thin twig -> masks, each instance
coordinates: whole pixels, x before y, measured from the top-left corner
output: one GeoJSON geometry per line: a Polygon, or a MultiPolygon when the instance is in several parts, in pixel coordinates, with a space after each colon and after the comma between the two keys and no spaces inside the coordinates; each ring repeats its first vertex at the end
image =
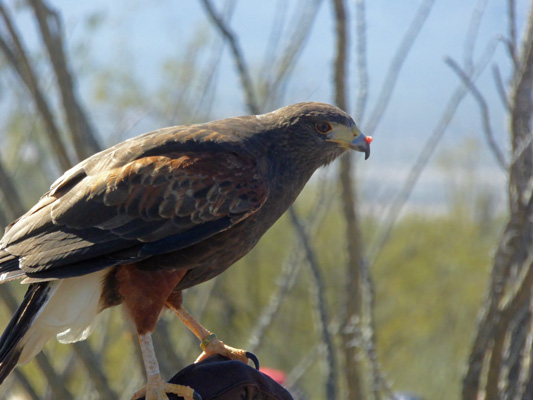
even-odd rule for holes
{"type": "MultiPolygon", "coordinates": [[[[12,219],[10,219],[8,220],[5,214],[6,211],[8,211],[1,208],[0,209],[0,231],[2,231],[5,229],[12,219]]],[[[2,204],[1,201],[0,204],[2,204]]]]}
{"type": "MultiPolygon", "coordinates": [[[[299,274],[305,254],[300,240],[297,237],[293,242],[287,258],[282,265],[282,270],[281,274],[277,280],[277,286],[276,290],[272,292],[268,303],[259,314],[256,324],[252,329],[248,341],[247,349],[252,352],[256,351],[259,347],[268,329],[272,324],[283,301],[289,293],[293,286],[295,281],[299,274]]],[[[316,205],[311,208],[315,211],[307,220],[309,236],[314,237],[316,232],[327,215],[334,197],[325,195],[331,192],[327,189],[320,192],[316,205]]]]}
{"type": "Polygon", "coordinates": [[[377,127],[388,105],[400,72],[403,65],[419,33],[427,18],[435,0],[424,0],[420,5],[413,20],[409,25],[408,29],[392,59],[375,105],[370,115],[368,122],[363,131],[368,135],[374,135],[377,127]]]}
{"type": "MultiPolygon", "coordinates": [[[[200,117],[203,119],[207,118],[211,113],[212,106],[216,98],[215,91],[220,69],[220,62],[224,49],[225,42],[221,39],[221,43],[214,42],[212,48],[212,53],[210,59],[206,64],[206,67],[201,75],[203,77],[202,82],[201,94],[197,102],[196,107],[192,115],[192,121],[196,121],[200,117]]],[[[223,19],[228,20],[231,16],[235,8],[236,0],[234,0],[228,3],[223,19]]]]}
{"type": "Polygon", "coordinates": [[[486,300],[477,324],[476,335],[471,346],[468,362],[467,370],[463,379],[463,383],[462,400],[476,400],[480,391],[481,381],[481,376],[483,371],[484,361],[491,355],[485,353],[492,350],[491,343],[499,322],[498,313],[498,309],[501,299],[505,293],[504,288],[510,265],[515,246],[517,232],[521,231],[522,218],[518,219],[511,215],[499,242],[494,258],[494,264],[491,273],[490,282],[487,292],[486,300]]]}
{"type": "Polygon", "coordinates": [[[5,168],[1,159],[0,160],[0,191],[6,204],[6,210],[9,214],[10,219],[13,220],[18,217],[22,215],[25,211],[22,200],[17,190],[13,181],[7,172],[5,168]]]}
{"type": "Polygon", "coordinates": [[[337,374],[336,368],[337,364],[334,344],[330,333],[328,329],[329,323],[329,318],[326,305],[325,292],[322,275],[315,253],[311,246],[307,233],[296,213],[294,207],[289,208],[289,215],[305,250],[306,256],[313,278],[316,306],[317,310],[319,314],[321,337],[326,349],[327,368],[328,366],[326,385],[326,398],[329,400],[335,400],[337,397],[337,390],[336,388],[337,374]]]}
{"type": "Polygon", "coordinates": [[[286,21],[289,15],[287,11],[287,5],[286,0],[278,0],[274,8],[275,10],[266,47],[262,62],[261,62],[258,76],[263,78],[258,83],[260,88],[258,91],[262,109],[266,110],[270,108],[268,104],[267,97],[270,96],[269,92],[271,91],[270,87],[272,79],[269,78],[272,72],[272,61],[278,58],[280,43],[281,38],[287,36],[284,29],[286,21]]]}
{"type": "Polygon", "coordinates": [[[74,397],[68,390],[64,381],[60,379],[49,359],[43,352],[39,352],[34,359],[42,372],[46,380],[49,387],[53,392],[56,397],[54,398],[69,400],[74,399],[74,397]]]}
{"type": "MultiPolygon", "coordinates": [[[[345,267],[346,284],[345,289],[345,305],[346,309],[341,337],[342,341],[342,353],[345,359],[344,377],[347,389],[346,398],[350,400],[362,399],[364,391],[363,385],[362,360],[361,348],[352,344],[354,333],[346,328],[354,317],[361,321],[363,312],[364,293],[362,279],[364,264],[363,257],[363,250],[359,217],[356,211],[356,197],[353,184],[353,170],[352,159],[347,155],[340,160],[339,179],[342,193],[341,197],[343,217],[345,221],[345,236],[350,239],[346,244],[347,259],[345,267]]],[[[346,72],[347,67],[348,41],[347,12],[344,0],[333,0],[335,16],[336,36],[336,52],[334,64],[334,84],[336,105],[343,109],[347,110],[347,94],[346,90],[348,86],[346,72]]]]}
{"type": "Polygon", "coordinates": [[[495,140],[490,121],[490,112],[486,101],[483,96],[472,81],[454,60],[449,57],[445,57],[445,62],[460,78],[465,86],[467,87],[479,105],[484,133],[490,148],[499,166],[504,170],[508,169],[508,165],[502,153],[495,140]]]}
{"type": "Polygon", "coordinates": [[[318,343],[311,349],[305,355],[288,374],[286,380],[286,384],[289,389],[297,384],[301,377],[305,375],[308,370],[314,363],[319,356],[323,353],[324,349],[324,343],[318,343]]]}
{"type": "Polygon", "coordinates": [[[336,51],[334,65],[334,76],[335,98],[336,105],[343,110],[347,110],[347,96],[348,98],[347,88],[349,85],[347,81],[347,73],[346,73],[348,58],[348,42],[347,11],[343,0],[333,0],[335,16],[336,38],[336,51]]]}
{"type": "Polygon", "coordinates": [[[511,105],[504,86],[500,71],[497,65],[493,65],[492,69],[494,81],[496,86],[497,91],[502,102],[502,103],[507,111],[510,111],[511,107],[511,105]]]}
{"type": "MultiPolygon", "coordinates": [[[[465,86],[462,83],[451,95],[443,112],[437,124],[432,133],[428,138],[422,149],[410,170],[405,182],[402,188],[389,207],[383,219],[382,227],[372,242],[372,250],[369,254],[370,266],[374,265],[390,237],[393,228],[405,204],[421,174],[438,145],[451,121],[459,105],[467,93],[465,86]]],[[[497,45],[498,41],[492,41],[488,46],[486,50],[480,58],[471,79],[474,80],[486,67],[493,55],[497,45]]]]}
{"type": "Polygon", "coordinates": [[[33,387],[22,371],[16,368],[13,372],[14,375],[19,383],[23,388],[26,393],[31,399],[36,400],[40,400],[40,396],[36,393],[33,387]]]}
{"type": "MultiPolygon", "coordinates": [[[[524,294],[529,295],[531,286],[531,263],[527,261],[532,250],[523,248],[531,242],[525,238],[531,237],[531,216],[533,212],[533,199],[531,195],[530,185],[532,174],[533,153],[530,145],[520,151],[520,157],[515,157],[519,150],[531,135],[530,126],[533,115],[531,95],[533,84],[533,7],[532,2],[522,55],[523,60],[516,64],[513,79],[513,89],[511,97],[511,130],[513,155],[509,172],[509,202],[510,216],[496,254],[487,296],[470,354],[467,372],[463,380],[462,400],[475,400],[485,391],[481,386],[484,360],[494,357],[498,358],[502,355],[492,350],[492,343],[500,343],[517,308],[523,302],[524,294]],[[509,271],[516,265],[525,278],[518,279],[518,285],[513,285],[512,302],[501,303],[506,285],[510,275],[509,271]],[[529,197],[529,201],[523,201],[529,197]]],[[[492,395],[499,395],[494,382],[486,382],[492,395]]],[[[499,367],[497,360],[492,364],[491,376],[495,376],[499,367]]]]}
{"type": "Polygon", "coordinates": [[[116,399],[117,395],[112,388],[111,388],[103,371],[101,359],[92,349],[86,341],[82,341],[73,344],[73,350],[82,362],[93,384],[95,389],[101,398],[116,399]]]}
{"type": "Polygon", "coordinates": [[[216,13],[210,1],[211,0],[201,0],[201,1],[211,20],[227,42],[229,43],[233,56],[234,61],[237,67],[242,86],[245,92],[247,106],[253,114],[259,114],[260,111],[256,99],[254,92],[252,81],[239,45],[235,36],[220,17],[216,13]]]}
{"type": "Polygon", "coordinates": [[[368,96],[368,69],[367,52],[366,48],[367,44],[366,37],[366,13],[365,0],[356,0],[356,12],[355,16],[356,26],[356,55],[358,79],[358,85],[355,110],[354,115],[358,124],[362,126],[365,114],[368,96]]]}
{"type": "Polygon", "coordinates": [[[517,43],[516,20],[516,7],[515,0],[507,0],[508,10],[508,25],[509,37],[507,43],[507,47],[509,55],[516,69],[519,66],[517,54],[517,43]]]}
{"type": "Polygon", "coordinates": [[[41,0],[29,0],[39,27],[41,36],[45,44],[51,64],[52,64],[62,101],[63,109],[69,128],[73,145],[79,160],[84,159],[101,150],[93,129],[86,115],[81,106],[75,92],[74,80],[70,71],[64,52],[63,35],[60,15],[49,7],[41,0]]]}
{"type": "Polygon", "coordinates": [[[10,40],[13,45],[13,49],[8,45],[8,41],[0,33],[0,49],[13,69],[17,74],[30,93],[40,114],[43,119],[47,134],[60,167],[65,170],[72,166],[67,151],[55,122],[51,108],[46,99],[38,84],[38,80],[29,60],[25,49],[20,39],[20,36],[15,27],[10,16],[4,6],[0,1],[0,14],[9,33],[10,40]]]}
{"type": "Polygon", "coordinates": [[[474,67],[473,57],[474,53],[474,49],[476,44],[476,40],[479,32],[480,24],[486,5],[488,0],[479,0],[475,7],[471,15],[465,40],[463,49],[464,69],[467,73],[471,74],[474,67]]]}
{"type": "MultiPolygon", "coordinates": [[[[262,106],[270,108],[272,106],[283,97],[283,93],[287,85],[289,74],[293,69],[305,46],[306,42],[310,36],[310,32],[319,10],[322,0],[301,0],[303,6],[299,8],[297,13],[298,19],[296,22],[288,24],[294,27],[292,31],[287,36],[291,38],[288,43],[281,56],[276,63],[275,73],[272,79],[268,83],[264,95],[264,100],[262,106]]],[[[268,66],[272,67],[272,60],[269,60],[268,66]]]]}

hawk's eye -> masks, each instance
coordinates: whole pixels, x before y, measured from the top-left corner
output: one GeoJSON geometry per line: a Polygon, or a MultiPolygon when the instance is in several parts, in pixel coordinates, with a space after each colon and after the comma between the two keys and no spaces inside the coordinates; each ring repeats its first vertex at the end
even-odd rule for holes
{"type": "Polygon", "coordinates": [[[326,134],[332,130],[333,130],[333,128],[331,124],[327,122],[319,122],[315,124],[315,128],[318,133],[322,134],[326,134]]]}

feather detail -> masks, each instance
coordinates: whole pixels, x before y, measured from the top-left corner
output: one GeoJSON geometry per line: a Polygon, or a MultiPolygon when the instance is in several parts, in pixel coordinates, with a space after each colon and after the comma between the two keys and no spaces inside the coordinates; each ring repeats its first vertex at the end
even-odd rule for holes
{"type": "Polygon", "coordinates": [[[56,336],[61,343],[69,343],[86,339],[94,328],[97,315],[101,309],[99,304],[102,290],[102,281],[107,271],[100,271],[85,276],[32,284],[29,288],[21,305],[13,317],[0,340],[0,384],[16,365],[28,362],[40,352],[47,341],[56,336]]]}
{"type": "Polygon", "coordinates": [[[0,338],[0,385],[17,364],[21,362],[20,356],[24,349],[24,341],[36,317],[38,316],[53,292],[49,283],[38,283],[40,284],[31,285],[28,289],[21,304],[17,310],[0,338]]]}
{"type": "MultiPolygon", "coordinates": [[[[35,320],[27,336],[29,343],[31,336],[56,336],[61,343],[70,343],[86,339],[92,331],[97,315],[100,310],[99,303],[102,290],[102,281],[107,271],[100,271],[79,277],[65,279],[51,282],[50,286],[58,286],[40,314],[35,320]]],[[[29,357],[30,359],[37,353],[32,351],[29,357]]],[[[25,354],[24,351],[21,355],[21,361],[25,354]]]]}

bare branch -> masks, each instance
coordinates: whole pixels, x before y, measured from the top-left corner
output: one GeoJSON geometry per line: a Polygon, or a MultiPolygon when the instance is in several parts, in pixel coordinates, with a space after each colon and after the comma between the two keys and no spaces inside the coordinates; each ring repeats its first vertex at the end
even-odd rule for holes
{"type": "MultiPolygon", "coordinates": [[[[224,49],[225,42],[222,39],[221,43],[215,42],[212,48],[212,53],[210,59],[206,64],[206,68],[202,74],[204,78],[202,84],[201,95],[197,102],[195,110],[192,116],[192,121],[196,121],[199,116],[203,118],[207,117],[210,114],[215,97],[215,91],[221,59],[224,49]]],[[[224,19],[230,19],[230,18],[235,8],[235,0],[228,3],[226,11],[224,13],[224,19]]]]}
{"type": "Polygon", "coordinates": [[[245,63],[245,61],[238,43],[234,35],[226,25],[224,21],[217,15],[210,1],[211,0],[201,0],[202,4],[207,12],[211,20],[227,42],[229,43],[233,56],[234,61],[237,67],[242,86],[245,92],[247,105],[248,109],[254,114],[259,114],[260,111],[256,99],[254,92],[252,81],[245,63]]]}
{"type": "Polygon", "coordinates": [[[453,59],[446,57],[445,61],[459,77],[472,94],[480,107],[483,128],[488,144],[500,167],[505,170],[508,168],[507,162],[505,161],[504,157],[495,140],[490,121],[490,115],[488,106],[483,96],[472,81],[453,59]]]}
{"type": "MultiPolygon", "coordinates": [[[[389,207],[383,220],[383,227],[379,232],[373,242],[372,250],[369,255],[370,265],[374,265],[389,239],[396,221],[399,216],[404,205],[411,193],[417,181],[439,143],[451,121],[459,105],[467,93],[465,86],[462,83],[451,95],[443,112],[437,124],[432,133],[427,140],[409,172],[405,182],[401,190],[389,207]]],[[[497,45],[498,41],[492,41],[488,46],[485,52],[480,58],[472,76],[470,79],[474,80],[486,67],[492,57],[497,45]]]]}
{"type": "Polygon", "coordinates": [[[272,91],[270,88],[272,81],[269,77],[272,72],[272,60],[276,60],[279,56],[279,50],[281,38],[285,36],[284,31],[285,22],[289,15],[287,11],[287,5],[285,0],[278,0],[276,3],[274,16],[272,20],[272,25],[270,29],[269,37],[261,64],[258,76],[263,77],[258,83],[260,88],[259,91],[259,95],[262,109],[269,109],[267,96],[268,98],[272,91]]]}
{"type": "Polygon", "coordinates": [[[336,105],[343,110],[347,110],[347,97],[348,95],[346,91],[348,85],[346,73],[348,48],[347,17],[347,11],[343,0],[333,0],[335,15],[336,39],[336,51],[334,67],[335,99],[336,105]]]}
{"type": "Polygon", "coordinates": [[[479,31],[480,24],[485,8],[486,8],[487,0],[478,0],[477,4],[472,12],[465,40],[464,49],[464,68],[467,73],[471,73],[474,67],[473,58],[476,41],[479,31]]]}
{"type": "MultiPolygon", "coordinates": [[[[300,271],[305,254],[300,240],[297,237],[292,244],[289,255],[282,265],[282,272],[277,281],[277,290],[272,292],[269,302],[260,313],[255,326],[251,331],[246,348],[251,352],[255,352],[260,345],[263,337],[276,316],[283,299],[288,295],[300,271]]],[[[307,221],[309,237],[313,237],[330,209],[334,197],[325,195],[330,191],[325,190],[320,192],[319,198],[316,204],[313,208],[314,212],[307,221]]]]}
{"type": "Polygon", "coordinates": [[[435,0],[424,0],[420,5],[415,15],[394,56],[389,66],[388,71],[381,89],[378,98],[367,123],[364,129],[365,134],[369,135],[373,135],[384,113],[392,95],[396,83],[403,64],[419,33],[427,18],[435,0]]]}
{"type": "MultiPolygon", "coordinates": [[[[347,253],[345,298],[346,306],[345,320],[342,322],[345,328],[349,325],[354,317],[362,321],[363,305],[362,273],[363,265],[363,247],[360,240],[361,236],[358,217],[355,207],[356,200],[353,185],[353,173],[352,159],[347,156],[341,159],[340,164],[339,176],[342,189],[342,202],[346,233],[346,237],[350,238],[350,242],[346,246],[347,253]]],[[[346,75],[348,41],[347,14],[344,0],[333,0],[336,25],[336,52],[334,68],[335,100],[337,105],[342,109],[347,110],[346,75]]],[[[361,355],[361,349],[353,344],[354,333],[349,329],[342,329],[342,353],[345,359],[345,370],[344,377],[347,384],[347,391],[346,398],[351,400],[362,399],[363,395],[361,355]]]]}
{"type": "Polygon", "coordinates": [[[47,135],[52,146],[61,168],[65,170],[71,167],[72,165],[60,135],[59,130],[56,126],[51,108],[39,87],[37,78],[26,54],[27,53],[13,24],[10,16],[7,12],[2,2],[0,2],[0,14],[9,34],[10,39],[13,44],[13,50],[8,44],[4,36],[0,33],[0,49],[13,69],[25,85],[33,99],[45,125],[47,135]]]}
{"type": "Polygon", "coordinates": [[[508,25],[509,37],[507,43],[507,47],[510,57],[514,64],[515,68],[519,65],[517,55],[517,44],[516,21],[516,7],[515,0],[507,0],[508,10],[508,25]]]}
{"type": "MultiPolygon", "coordinates": [[[[533,364],[531,358],[532,353],[533,355],[533,318],[530,318],[529,323],[529,327],[527,337],[525,342],[524,347],[521,351],[521,359],[519,377],[516,387],[516,395],[512,398],[522,399],[520,398],[525,398],[527,387],[531,384],[533,375],[533,364]]],[[[533,310],[533,299],[530,299],[529,310],[530,315],[533,310]]]]}
{"type": "Polygon", "coordinates": [[[9,175],[6,171],[1,160],[0,161],[0,190],[2,194],[4,200],[7,205],[6,211],[9,212],[10,219],[12,220],[22,215],[25,211],[22,200],[19,195],[12,180],[9,175]]]}
{"type": "Polygon", "coordinates": [[[477,329],[477,333],[471,350],[467,372],[463,381],[463,400],[475,400],[483,390],[481,386],[483,361],[491,357],[490,376],[497,382],[487,382],[487,395],[498,396],[498,378],[493,378],[498,375],[501,362],[502,341],[512,319],[516,317],[516,312],[530,295],[532,274],[530,241],[523,239],[531,237],[531,220],[533,213],[533,199],[531,195],[530,184],[532,177],[533,152],[530,143],[531,134],[530,126],[533,115],[531,94],[533,90],[533,9],[533,1],[520,62],[516,65],[512,82],[514,86],[511,97],[511,130],[513,155],[509,172],[509,202],[510,216],[495,256],[487,297],[477,329]],[[521,276],[512,285],[510,300],[503,300],[508,282],[511,268],[515,268],[521,276]]]}
{"type": "Polygon", "coordinates": [[[74,351],[86,368],[86,370],[96,390],[102,398],[112,399],[116,399],[118,396],[111,388],[103,372],[101,360],[91,348],[86,341],[81,341],[73,344],[74,351]]]}
{"type": "Polygon", "coordinates": [[[63,36],[61,20],[59,14],[48,6],[41,0],[29,0],[38,23],[41,35],[47,49],[49,58],[53,67],[56,77],[57,84],[61,95],[63,108],[70,131],[73,145],[79,160],[84,159],[99,151],[101,148],[97,141],[93,130],[85,114],[75,93],[73,78],[70,72],[64,52],[63,36]]]}
{"type": "Polygon", "coordinates": [[[300,249],[293,245],[290,252],[290,256],[283,264],[281,273],[277,282],[276,290],[271,293],[269,302],[259,314],[259,316],[249,336],[247,348],[252,353],[258,349],[262,342],[264,336],[277,314],[277,312],[281,306],[282,302],[286,297],[294,282],[294,277],[299,273],[301,265],[300,259],[302,256],[300,249]]]}
{"type": "MultiPolygon", "coordinates": [[[[319,9],[322,0],[301,0],[303,6],[298,10],[304,10],[297,13],[298,21],[289,24],[295,28],[289,34],[290,40],[282,55],[275,64],[276,66],[276,71],[274,75],[267,84],[265,90],[265,98],[261,105],[264,107],[270,107],[283,96],[283,92],[286,86],[288,76],[294,67],[305,46],[305,44],[310,35],[310,31],[319,9]]],[[[272,68],[272,59],[270,59],[266,65],[267,68],[272,68]]]]}
{"type": "Polygon", "coordinates": [[[368,96],[368,70],[367,66],[366,35],[366,19],[365,0],[356,0],[356,13],[355,17],[356,23],[356,38],[357,48],[356,52],[358,79],[358,86],[355,111],[354,115],[358,124],[362,127],[363,120],[365,113],[368,96]]]}
{"type": "Polygon", "coordinates": [[[510,102],[507,95],[500,72],[500,71],[497,65],[493,65],[492,69],[494,81],[496,86],[497,91],[503,104],[507,111],[510,111],[511,107],[510,102]]]}
{"type": "Polygon", "coordinates": [[[13,373],[17,380],[26,392],[31,399],[36,400],[40,400],[40,399],[39,395],[35,392],[35,390],[29,381],[26,377],[23,372],[16,368],[13,372],[13,373]]]}
{"type": "Polygon", "coordinates": [[[532,0],[528,24],[518,65],[513,78],[513,86],[511,96],[511,119],[512,151],[514,162],[511,167],[510,184],[513,189],[509,198],[515,200],[516,205],[521,205],[523,201],[522,194],[526,192],[529,185],[529,180],[530,172],[533,168],[533,149],[529,146],[523,145],[530,142],[532,134],[531,129],[531,123],[533,119],[533,100],[531,94],[533,86],[533,2],[532,0]],[[520,154],[519,158],[516,154],[520,154]]]}
{"type": "MultiPolygon", "coordinates": [[[[511,293],[502,298],[499,304],[499,309],[501,314],[500,318],[503,318],[508,321],[526,301],[528,301],[531,289],[533,286],[533,246],[529,246],[522,267],[519,272],[521,273],[515,280],[511,293]]],[[[529,219],[533,214],[533,195],[529,201],[524,217],[529,219]]]]}
{"type": "Polygon", "coordinates": [[[522,275],[513,286],[514,286],[511,294],[503,299],[495,316],[497,322],[492,333],[492,345],[490,351],[490,358],[487,376],[487,384],[485,390],[487,400],[502,398],[499,391],[500,376],[502,368],[502,361],[504,353],[504,346],[509,327],[511,322],[516,316],[519,311],[526,303],[530,301],[531,289],[533,282],[533,255],[531,251],[524,263],[525,267],[521,269],[522,275]]]}
{"type": "Polygon", "coordinates": [[[499,321],[498,312],[498,307],[503,296],[506,278],[508,274],[515,245],[517,232],[521,232],[522,219],[515,216],[511,215],[500,240],[494,259],[494,265],[491,273],[490,284],[487,290],[488,295],[479,320],[477,324],[477,332],[472,345],[469,357],[467,371],[463,379],[463,383],[462,400],[474,400],[478,398],[481,382],[481,376],[485,359],[490,356],[487,351],[491,352],[491,342],[497,328],[499,321]]]}
{"type": "Polygon", "coordinates": [[[67,389],[64,381],[60,379],[49,359],[44,353],[45,352],[41,352],[35,356],[35,360],[40,369],[43,373],[50,388],[53,392],[56,398],[68,400],[72,400],[75,398],[67,389]]]}
{"type": "Polygon", "coordinates": [[[327,310],[322,276],[319,265],[304,227],[296,214],[294,207],[289,207],[289,216],[296,230],[304,248],[309,266],[311,270],[315,291],[315,295],[316,307],[319,314],[321,337],[326,349],[326,356],[328,369],[326,387],[326,398],[329,400],[335,400],[337,397],[336,383],[337,379],[337,373],[336,369],[337,364],[336,360],[335,349],[332,338],[328,329],[329,323],[329,318],[327,310]]]}
{"type": "Polygon", "coordinates": [[[318,343],[311,349],[307,353],[293,369],[289,373],[286,380],[286,384],[289,389],[293,386],[295,386],[300,379],[308,370],[314,363],[319,356],[323,353],[324,347],[324,343],[318,343]]]}
{"type": "Polygon", "coordinates": [[[2,230],[10,223],[11,219],[8,222],[7,216],[6,218],[5,212],[1,207],[0,210],[0,231],[4,231],[2,230]]]}

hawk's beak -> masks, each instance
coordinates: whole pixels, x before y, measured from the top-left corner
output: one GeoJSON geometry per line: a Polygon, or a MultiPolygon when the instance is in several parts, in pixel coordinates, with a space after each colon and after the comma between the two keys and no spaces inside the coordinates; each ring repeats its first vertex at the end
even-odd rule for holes
{"type": "Polygon", "coordinates": [[[370,136],[365,136],[364,134],[360,133],[359,134],[355,139],[354,139],[350,142],[349,147],[352,149],[366,153],[365,154],[365,160],[369,158],[370,154],[370,144],[373,140],[374,139],[370,136]]]}
{"type": "Polygon", "coordinates": [[[370,136],[366,136],[360,132],[358,128],[354,127],[352,130],[340,129],[332,131],[331,136],[326,140],[329,141],[334,142],[343,147],[366,153],[365,154],[365,160],[369,158],[370,154],[370,144],[374,139],[370,136]]]}

